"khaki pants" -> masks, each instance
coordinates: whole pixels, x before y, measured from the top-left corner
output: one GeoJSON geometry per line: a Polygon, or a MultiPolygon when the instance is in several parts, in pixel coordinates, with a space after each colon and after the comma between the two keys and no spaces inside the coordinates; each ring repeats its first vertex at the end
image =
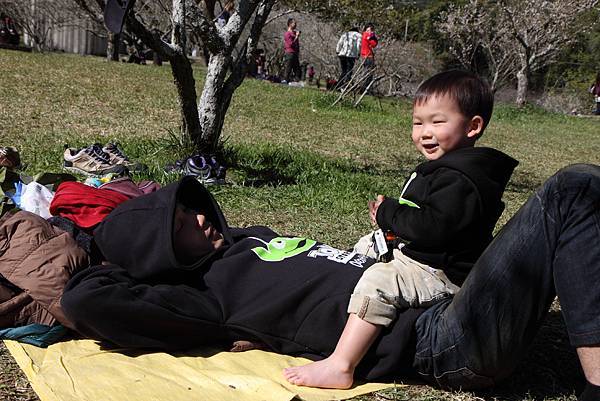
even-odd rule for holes
{"type": "MultiPolygon", "coordinates": [[[[395,249],[393,253],[394,259],[388,263],[376,263],[367,269],[357,284],[350,300],[348,312],[353,313],[365,321],[379,325],[387,326],[396,318],[397,309],[421,307],[429,306],[446,297],[457,292],[459,288],[450,281],[443,271],[418,262],[403,254],[400,249],[395,249]]],[[[360,253],[375,257],[372,248],[369,244],[372,233],[359,240],[354,249],[360,253]]]]}

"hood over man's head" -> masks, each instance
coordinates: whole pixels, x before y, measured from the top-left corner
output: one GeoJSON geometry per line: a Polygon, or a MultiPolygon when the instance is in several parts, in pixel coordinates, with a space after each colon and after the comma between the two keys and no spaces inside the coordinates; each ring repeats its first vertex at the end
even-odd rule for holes
{"type": "Polygon", "coordinates": [[[193,177],[185,177],[178,182],[170,184],[153,193],[135,198],[120,205],[102,222],[94,232],[94,240],[107,261],[125,268],[135,279],[146,279],[167,273],[171,270],[193,270],[206,264],[218,249],[233,242],[227,223],[219,206],[208,190],[193,177]],[[202,246],[201,237],[205,236],[211,245],[196,251],[194,245],[202,246]],[[176,255],[176,250],[195,250],[189,255],[176,255]],[[175,238],[184,238],[183,244],[179,241],[175,242],[175,238]],[[196,217],[201,212],[202,220],[196,217]]]}

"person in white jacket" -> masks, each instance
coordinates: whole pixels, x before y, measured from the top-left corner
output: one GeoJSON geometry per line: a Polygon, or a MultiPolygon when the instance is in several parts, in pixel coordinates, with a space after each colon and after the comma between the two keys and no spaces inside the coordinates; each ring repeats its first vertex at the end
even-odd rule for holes
{"type": "Polygon", "coordinates": [[[360,56],[361,34],[358,28],[353,28],[342,34],[336,46],[336,52],[340,61],[341,70],[341,74],[338,82],[338,86],[342,85],[350,79],[355,61],[360,56]]]}

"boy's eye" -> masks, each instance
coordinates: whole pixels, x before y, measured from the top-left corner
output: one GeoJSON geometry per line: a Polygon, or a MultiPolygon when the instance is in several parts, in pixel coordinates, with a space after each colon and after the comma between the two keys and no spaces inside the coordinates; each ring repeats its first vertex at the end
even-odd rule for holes
{"type": "Polygon", "coordinates": [[[440,124],[446,122],[442,120],[434,120],[433,123],[436,124],[440,124]]]}
{"type": "Polygon", "coordinates": [[[420,122],[415,121],[414,120],[413,125],[419,126],[423,124],[420,122]]]}

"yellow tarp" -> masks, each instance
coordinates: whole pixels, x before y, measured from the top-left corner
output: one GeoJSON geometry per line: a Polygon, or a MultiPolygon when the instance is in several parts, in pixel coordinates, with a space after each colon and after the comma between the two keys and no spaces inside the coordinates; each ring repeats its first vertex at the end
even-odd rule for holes
{"type": "Polygon", "coordinates": [[[392,384],[370,383],[357,386],[349,390],[323,390],[291,385],[283,378],[281,372],[284,367],[305,364],[309,360],[256,350],[238,353],[222,352],[206,349],[179,355],[163,353],[140,353],[101,349],[96,342],[89,340],[79,340],[58,343],[44,349],[12,341],[5,341],[6,346],[28,378],[32,386],[42,401],[149,401],[153,400],[168,401],[186,400],[219,401],[288,401],[295,397],[309,401],[320,401],[345,399],[393,386],[392,384]]]}

